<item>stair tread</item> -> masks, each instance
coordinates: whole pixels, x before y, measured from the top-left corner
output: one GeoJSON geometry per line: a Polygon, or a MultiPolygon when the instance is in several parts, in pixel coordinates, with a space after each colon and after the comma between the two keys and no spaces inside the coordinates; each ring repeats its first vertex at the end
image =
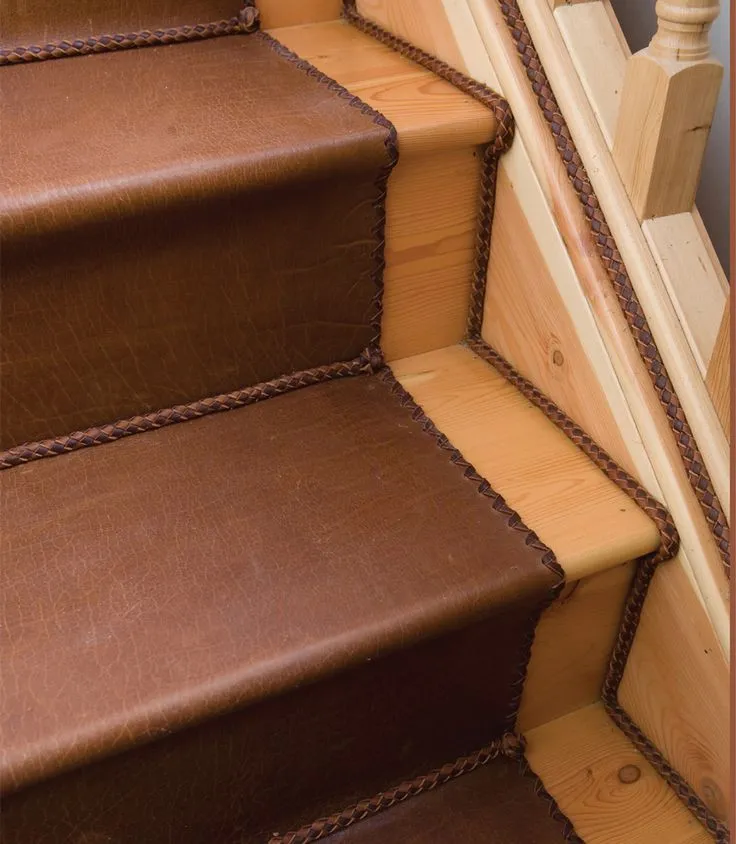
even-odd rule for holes
{"type": "Polygon", "coordinates": [[[389,118],[398,130],[401,155],[418,151],[437,150],[449,146],[486,144],[495,136],[497,121],[489,109],[440,78],[372,38],[363,34],[345,21],[333,21],[272,29],[270,34],[389,118]]]}
{"type": "Polygon", "coordinates": [[[601,472],[543,413],[531,405],[503,376],[467,348],[457,345],[392,362],[396,378],[479,472],[487,478],[546,544],[553,548],[569,580],[575,580],[651,552],[659,546],[660,539],[655,525],[630,498],[601,472]]]}
{"type": "MultiPolygon", "coordinates": [[[[280,166],[278,173],[305,181],[328,168],[339,173],[340,158],[335,141],[341,134],[332,112],[320,114],[302,103],[296,90],[281,109],[292,113],[291,121],[265,122],[255,103],[290,94],[282,79],[244,71],[243,59],[259,34],[230,36],[201,41],[4,68],[1,80],[6,118],[0,162],[0,216],[6,236],[79,222],[107,203],[112,214],[221,193],[230,193],[248,182],[264,183],[273,173],[267,151],[299,148],[307,126],[314,152],[309,171],[301,173],[280,166]]],[[[437,149],[448,143],[482,143],[493,139],[496,122],[490,111],[445,82],[341,21],[274,30],[289,48],[300,48],[307,58],[394,121],[404,155],[415,146],[437,149]]]]}
{"type": "Polygon", "coordinates": [[[521,772],[518,761],[499,757],[469,773],[460,776],[433,789],[404,800],[384,811],[359,821],[345,830],[330,835],[325,839],[332,844],[425,844],[430,841],[445,844],[560,844],[563,840],[563,822],[550,816],[550,802],[536,792],[536,779],[521,772]]]}
{"type": "Polygon", "coordinates": [[[657,841],[673,844],[712,844],[713,838],[695,818],[674,791],[608,717],[602,703],[596,703],[527,732],[527,758],[547,789],[587,844],[652,844],[657,841]],[[627,766],[637,779],[623,783],[618,773],[627,766]]]}
{"type": "Polygon", "coordinates": [[[4,212],[2,292],[2,448],[58,436],[253,385],[291,372],[357,358],[376,335],[377,252],[385,179],[394,160],[389,128],[283,55],[266,36],[257,34],[1,69],[14,131],[3,133],[0,204],[4,212]],[[26,141],[39,122],[32,145],[26,141]]]}
{"type": "Polygon", "coordinates": [[[0,170],[0,214],[6,238],[76,225],[97,215],[102,221],[161,205],[168,209],[191,200],[274,187],[287,180],[309,184],[324,173],[337,174],[352,165],[356,151],[350,133],[356,121],[363,118],[356,109],[334,108],[335,94],[327,90],[305,99],[302,74],[289,61],[273,61],[259,34],[218,38],[197,42],[4,68],[1,80],[6,118],[0,170]],[[278,107],[264,108],[264,103],[278,101],[278,107]]]}
{"type": "Polygon", "coordinates": [[[306,388],[252,406],[18,467],[0,474],[4,518],[2,584],[6,629],[2,644],[6,690],[2,702],[6,727],[5,781],[17,785],[174,730],[198,718],[248,704],[459,625],[468,624],[548,590],[555,579],[535,551],[449,459],[378,377],[359,376],[306,388]]]}

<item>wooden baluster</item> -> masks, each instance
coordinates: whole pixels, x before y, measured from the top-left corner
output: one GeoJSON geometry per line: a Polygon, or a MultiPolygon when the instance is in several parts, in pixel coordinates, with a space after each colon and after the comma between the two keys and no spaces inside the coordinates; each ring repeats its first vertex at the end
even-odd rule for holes
{"type": "Polygon", "coordinates": [[[690,211],[694,203],[704,154],[724,69],[710,54],[709,31],[719,12],[719,0],[657,0],[658,29],[648,47],[634,55],[628,61],[613,149],[613,155],[639,219],[690,211]]]}

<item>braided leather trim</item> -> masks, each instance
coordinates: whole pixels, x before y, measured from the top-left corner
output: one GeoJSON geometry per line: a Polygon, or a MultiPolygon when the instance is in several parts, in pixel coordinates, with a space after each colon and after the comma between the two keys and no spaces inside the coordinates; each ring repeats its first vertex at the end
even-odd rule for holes
{"type": "Polygon", "coordinates": [[[583,206],[597,251],[608,276],[672,430],[688,476],[719,550],[726,573],[730,577],[730,551],[729,530],[724,511],[711,482],[708,472],[685,414],[662,359],[620,253],[594,191],[586,169],[573,141],[571,134],[557,102],[516,0],[497,0],[537,100],[552,133],[558,151],[566,166],[568,177],[583,206]]]}
{"type": "Polygon", "coordinates": [[[257,35],[279,55],[293,63],[301,70],[321,84],[326,85],[329,90],[368,117],[372,118],[373,122],[386,130],[384,141],[388,157],[386,164],[380,170],[376,179],[377,194],[374,200],[376,217],[372,232],[374,239],[372,254],[373,264],[372,277],[375,287],[375,292],[372,304],[373,312],[371,322],[374,332],[372,345],[378,346],[380,342],[383,307],[384,273],[386,264],[385,255],[386,203],[388,189],[388,179],[399,158],[397,132],[393,124],[386,117],[336,81],[299,56],[268,33],[260,32],[257,35]]]}
{"type": "Polygon", "coordinates": [[[213,413],[232,410],[295,390],[344,377],[373,372],[373,366],[379,366],[382,359],[375,349],[369,348],[355,360],[318,367],[284,376],[250,387],[157,411],[144,415],[134,416],[114,423],[75,432],[65,436],[19,445],[0,453],[0,470],[6,469],[46,457],[53,457],[82,448],[104,444],[129,436],[164,427],[172,424],[194,420],[213,413]]]}
{"type": "Polygon", "coordinates": [[[229,19],[201,24],[188,25],[129,33],[108,34],[100,36],[54,42],[43,45],[20,46],[8,49],[0,49],[0,66],[72,57],[144,47],[168,45],[231,35],[251,33],[259,28],[259,13],[252,0],[245,0],[238,15],[229,19]]]}
{"type": "Polygon", "coordinates": [[[377,24],[363,17],[356,11],[355,0],[345,0],[343,11],[344,17],[359,30],[369,35],[408,59],[429,70],[491,110],[497,121],[497,131],[494,141],[486,146],[483,155],[479,206],[476,231],[476,244],[472,285],[471,307],[468,319],[468,332],[472,334],[479,333],[482,321],[482,308],[490,251],[490,241],[495,203],[497,166],[500,155],[509,148],[514,136],[514,121],[509,104],[502,96],[487,86],[467,76],[436,57],[416,47],[404,39],[389,32],[377,24]]]}
{"type": "Polygon", "coordinates": [[[397,786],[358,803],[326,818],[319,819],[297,830],[284,834],[274,833],[268,844],[306,844],[320,840],[332,834],[346,829],[359,821],[372,817],[400,803],[436,788],[458,777],[471,772],[502,756],[514,760],[522,760],[525,745],[522,737],[512,733],[508,733],[469,756],[460,758],[429,773],[404,782],[397,786]]]}

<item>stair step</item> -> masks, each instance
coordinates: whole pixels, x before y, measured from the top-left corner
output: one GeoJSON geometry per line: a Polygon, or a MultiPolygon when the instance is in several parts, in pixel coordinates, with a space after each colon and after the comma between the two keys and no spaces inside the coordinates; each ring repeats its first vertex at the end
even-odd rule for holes
{"type": "Polygon", "coordinates": [[[570,582],[657,550],[660,540],[655,524],[560,431],[491,366],[465,347],[457,345],[392,362],[392,368],[398,380],[450,440],[548,545],[553,548],[570,582]]]}
{"type": "Polygon", "coordinates": [[[712,844],[713,839],[704,826],[700,824],[675,792],[608,717],[601,703],[596,703],[527,732],[527,760],[586,844],[659,844],[712,844]]]}
{"type": "MultiPolygon", "coordinates": [[[[430,841],[439,844],[562,844],[566,830],[565,819],[551,816],[552,805],[548,798],[538,793],[538,780],[521,766],[519,761],[500,756],[474,770],[410,797],[401,799],[382,812],[368,814],[347,828],[325,836],[331,844],[425,844],[430,841]]],[[[297,835],[275,836],[269,844],[297,844],[316,839],[302,838],[297,835]]],[[[392,789],[381,798],[378,794],[369,804],[386,803],[397,793],[392,789]]],[[[343,814],[342,825],[352,813],[349,807],[343,814]]],[[[398,795],[404,795],[410,789],[398,787],[398,795]]]]}
{"type": "Polygon", "coordinates": [[[507,726],[527,640],[538,610],[559,578],[499,505],[479,492],[379,376],[358,376],[306,388],[245,408],[14,468],[0,474],[4,518],[14,529],[2,533],[2,588],[7,626],[3,641],[6,788],[34,787],[4,800],[5,843],[11,844],[36,814],[69,817],[90,835],[109,835],[112,841],[159,841],[164,828],[178,841],[212,841],[241,825],[248,834],[271,829],[287,806],[296,825],[379,789],[392,777],[409,777],[483,745],[507,726]],[[130,803],[145,807],[147,818],[130,811],[130,803]],[[131,800],[116,797],[123,787],[131,800]]]}
{"type": "MultiPolygon", "coordinates": [[[[288,372],[355,357],[371,339],[373,244],[364,238],[375,223],[376,171],[385,150],[385,129],[272,51],[257,34],[218,38],[200,42],[4,68],[1,80],[8,114],[0,167],[0,219],[3,229],[3,420],[0,448],[42,439],[247,386],[288,372]]],[[[402,157],[451,142],[476,144],[494,137],[495,119],[480,104],[341,22],[288,29],[314,42],[357,87],[375,88],[373,98],[398,125],[402,157]]]]}

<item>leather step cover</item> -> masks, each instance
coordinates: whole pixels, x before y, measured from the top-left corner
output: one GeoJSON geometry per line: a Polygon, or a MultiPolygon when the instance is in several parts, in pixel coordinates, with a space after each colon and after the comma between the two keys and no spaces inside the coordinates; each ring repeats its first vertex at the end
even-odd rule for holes
{"type": "Polygon", "coordinates": [[[287,373],[356,357],[373,338],[381,252],[376,227],[382,219],[383,188],[392,160],[390,126],[278,51],[262,32],[184,44],[2,68],[3,142],[0,152],[0,221],[2,236],[0,341],[2,367],[0,448],[54,436],[252,385],[287,373]]]}
{"type": "Polygon", "coordinates": [[[536,614],[558,581],[520,526],[456,466],[379,376],[361,376],[313,386],[253,406],[0,472],[3,515],[1,589],[6,629],[2,638],[4,771],[3,842],[207,842],[236,833],[256,842],[277,827],[292,828],[482,745],[507,727],[536,614]]]}

